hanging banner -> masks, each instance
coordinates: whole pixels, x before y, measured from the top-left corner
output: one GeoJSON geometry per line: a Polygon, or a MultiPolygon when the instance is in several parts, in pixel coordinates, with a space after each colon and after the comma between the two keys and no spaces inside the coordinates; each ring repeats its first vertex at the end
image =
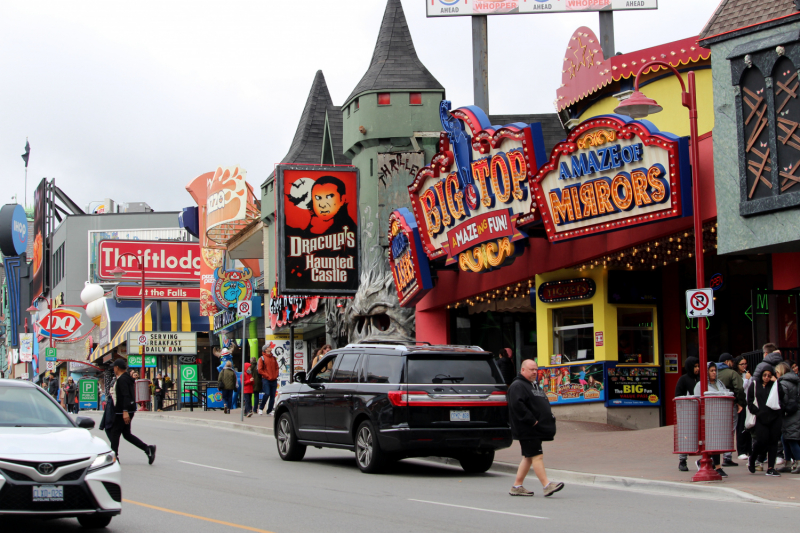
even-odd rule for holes
{"type": "Polygon", "coordinates": [[[271,291],[270,296],[269,316],[271,329],[275,329],[292,323],[303,317],[308,316],[316,312],[318,308],[320,299],[318,296],[313,297],[297,296],[278,296],[278,288],[276,284],[271,291]]]}
{"type": "Polygon", "coordinates": [[[31,362],[33,358],[33,333],[20,333],[19,336],[20,345],[19,352],[19,362],[31,362]]]}
{"type": "Polygon", "coordinates": [[[32,301],[44,294],[46,277],[45,274],[46,263],[44,259],[45,247],[45,240],[47,236],[46,219],[47,206],[46,193],[46,180],[42,179],[34,192],[34,230],[31,269],[32,267],[31,295],[32,301]]]}
{"type": "Polygon", "coordinates": [[[667,219],[692,215],[688,139],[658,131],[650,122],[640,122],[618,115],[604,115],[587,120],[574,128],[567,139],[554,147],[549,161],[538,170],[533,185],[536,202],[531,204],[531,214],[540,214],[549,240],[554,242],[651,223],[667,219]]]}
{"type": "Polygon", "coordinates": [[[356,167],[307,165],[277,165],[278,272],[280,295],[352,295],[357,291],[360,271],[360,233],[358,207],[359,195],[359,173],[356,167]]]}
{"type": "Polygon", "coordinates": [[[252,271],[248,268],[229,270],[225,270],[220,266],[214,273],[214,279],[213,294],[216,304],[220,309],[235,308],[240,301],[252,299],[253,292],[252,271]]]}
{"type": "Polygon", "coordinates": [[[483,110],[474,106],[463,107],[450,112],[450,101],[441,101],[440,118],[445,131],[441,133],[437,152],[430,165],[421,169],[408,189],[424,251],[430,260],[445,259],[445,265],[457,264],[464,272],[486,272],[509,264],[519,252],[527,236],[519,227],[538,221],[538,217],[529,215],[531,201],[529,180],[546,160],[541,124],[516,123],[502,126],[491,125],[483,110]]]}
{"type": "Polygon", "coordinates": [[[389,218],[389,231],[388,235],[389,249],[389,261],[399,301],[401,307],[410,307],[415,305],[427,292],[433,288],[433,284],[427,256],[422,252],[422,244],[417,225],[410,211],[404,207],[393,211],[389,218]]]}

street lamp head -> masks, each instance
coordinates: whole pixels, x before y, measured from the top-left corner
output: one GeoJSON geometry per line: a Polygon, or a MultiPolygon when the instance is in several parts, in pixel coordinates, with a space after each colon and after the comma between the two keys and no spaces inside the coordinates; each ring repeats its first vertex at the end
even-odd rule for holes
{"type": "Polygon", "coordinates": [[[110,273],[114,276],[115,279],[121,279],[127,272],[123,269],[117,265],[110,273]]]}
{"type": "Polygon", "coordinates": [[[36,313],[39,311],[37,307],[33,305],[31,305],[26,311],[32,314],[36,313]]]}
{"type": "Polygon", "coordinates": [[[618,114],[629,116],[635,119],[644,118],[651,114],[658,113],[664,109],[654,100],[645,96],[644,94],[637,90],[635,90],[630,97],[622,101],[614,111],[618,114]]]}

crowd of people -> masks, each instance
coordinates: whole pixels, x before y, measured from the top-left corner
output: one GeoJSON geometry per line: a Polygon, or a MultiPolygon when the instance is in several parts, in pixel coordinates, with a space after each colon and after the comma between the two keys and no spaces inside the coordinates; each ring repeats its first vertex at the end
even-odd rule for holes
{"type": "MultiPolygon", "coordinates": [[[[768,343],[762,347],[763,359],[751,373],[748,368],[748,362],[743,356],[735,357],[727,353],[720,355],[718,363],[710,362],[706,369],[708,386],[706,395],[732,395],[734,400],[733,421],[738,459],[746,462],[749,473],[764,472],[767,476],[778,477],[783,473],[800,474],[800,377],[797,362],[784,361],[776,345],[768,343]]],[[[676,385],[675,397],[690,396],[699,396],[701,389],[699,360],[694,357],[687,357],[682,374],[676,385]]],[[[721,456],[713,455],[712,460],[717,473],[723,477],[728,477],[723,468],[738,466],[730,452],[721,456]]],[[[682,453],[679,457],[679,470],[688,471],[687,456],[682,453]]],[[[699,459],[695,464],[699,470],[699,459]]]]}

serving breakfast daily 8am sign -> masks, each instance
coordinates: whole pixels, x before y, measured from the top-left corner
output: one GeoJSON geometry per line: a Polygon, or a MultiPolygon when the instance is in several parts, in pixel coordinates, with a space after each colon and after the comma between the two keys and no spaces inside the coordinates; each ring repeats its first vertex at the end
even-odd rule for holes
{"type": "Polygon", "coordinates": [[[572,12],[587,12],[619,10],[640,10],[657,9],[659,0],[496,0],[426,0],[428,17],[488,15],[526,14],[572,12]]]}

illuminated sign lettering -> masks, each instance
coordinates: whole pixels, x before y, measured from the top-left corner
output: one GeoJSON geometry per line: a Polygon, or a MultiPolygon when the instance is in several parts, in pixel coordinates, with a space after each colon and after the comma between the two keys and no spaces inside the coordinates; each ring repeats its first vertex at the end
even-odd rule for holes
{"type": "Polygon", "coordinates": [[[422,244],[417,225],[410,211],[406,208],[399,208],[390,214],[388,239],[390,244],[389,251],[389,260],[400,305],[404,307],[414,306],[433,286],[428,259],[422,252],[422,244]]]}

